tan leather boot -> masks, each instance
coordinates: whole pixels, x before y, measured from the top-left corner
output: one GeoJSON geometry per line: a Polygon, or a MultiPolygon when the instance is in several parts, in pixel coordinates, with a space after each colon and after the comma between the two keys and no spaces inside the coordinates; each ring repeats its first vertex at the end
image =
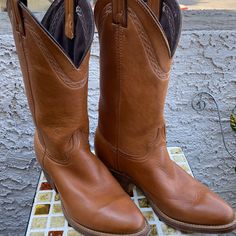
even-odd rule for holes
{"type": "Polygon", "coordinates": [[[89,3],[84,0],[65,0],[65,7],[63,0],[54,1],[41,23],[36,20],[26,7],[26,1],[8,0],[8,11],[11,19],[16,46],[24,79],[27,96],[36,128],[35,139],[35,149],[38,160],[48,180],[59,194],[62,202],[64,214],[70,225],[84,235],[137,235],[148,236],[149,228],[141,213],[103,164],[90,151],[88,140],[88,123],[87,104],[88,66],[90,50],[94,28],[92,11],[89,3]]]}
{"type": "Polygon", "coordinates": [[[99,108],[99,122],[96,134],[95,147],[97,155],[108,167],[122,184],[127,187],[130,183],[135,184],[143,191],[157,215],[169,225],[180,230],[210,233],[221,233],[232,231],[236,226],[235,211],[219,197],[205,186],[194,179],[170,160],[166,146],[165,121],[163,115],[164,106],[172,60],[178,42],[181,29],[181,15],[179,7],[175,0],[165,0],[161,3],[156,0],[113,0],[98,0],[95,9],[95,21],[98,29],[100,41],[101,71],[101,92],[99,108]]]}

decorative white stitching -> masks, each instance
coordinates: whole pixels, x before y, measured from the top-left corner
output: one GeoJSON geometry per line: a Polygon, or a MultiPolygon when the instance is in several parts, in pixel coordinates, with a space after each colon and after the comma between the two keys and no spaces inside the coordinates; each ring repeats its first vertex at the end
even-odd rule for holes
{"type": "Polygon", "coordinates": [[[36,33],[30,24],[27,24],[27,27],[36,41],[39,47],[45,58],[49,63],[49,64],[52,68],[54,72],[61,81],[62,83],[71,88],[76,89],[82,88],[86,83],[87,81],[87,77],[85,74],[85,78],[79,81],[75,81],[77,82],[71,80],[68,75],[66,75],[55,59],[47,48],[43,42],[43,41],[39,35],[37,34],[36,33]]]}
{"type": "Polygon", "coordinates": [[[102,12],[101,19],[99,23],[99,28],[100,30],[103,25],[104,21],[108,15],[112,13],[112,5],[111,4],[107,4],[104,8],[102,12]]]}
{"type": "Polygon", "coordinates": [[[169,73],[171,72],[164,72],[162,68],[160,67],[159,63],[156,58],[155,54],[153,53],[153,49],[149,39],[140,21],[134,12],[130,9],[128,9],[129,14],[138,32],[138,36],[140,37],[141,41],[143,44],[145,51],[146,54],[150,62],[152,68],[155,74],[159,76],[157,77],[160,79],[165,79],[169,77],[169,73]]]}

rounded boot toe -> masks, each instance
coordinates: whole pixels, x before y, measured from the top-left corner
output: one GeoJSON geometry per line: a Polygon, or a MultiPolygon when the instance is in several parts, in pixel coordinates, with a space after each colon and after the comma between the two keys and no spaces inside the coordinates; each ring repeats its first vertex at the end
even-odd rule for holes
{"type": "Polygon", "coordinates": [[[203,216],[204,222],[205,224],[214,226],[218,226],[230,224],[235,220],[235,212],[226,202],[213,192],[209,192],[205,197],[203,204],[199,205],[199,210],[202,211],[201,215],[203,216]]]}
{"type": "Polygon", "coordinates": [[[131,234],[142,235],[147,235],[149,231],[149,227],[144,218],[142,214],[136,206],[132,201],[132,200],[127,197],[123,197],[119,199],[118,199],[110,204],[106,207],[101,209],[98,213],[98,216],[95,218],[102,220],[102,222],[105,222],[104,229],[106,229],[104,233],[119,234],[125,234],[127,235],[131,234]]]}

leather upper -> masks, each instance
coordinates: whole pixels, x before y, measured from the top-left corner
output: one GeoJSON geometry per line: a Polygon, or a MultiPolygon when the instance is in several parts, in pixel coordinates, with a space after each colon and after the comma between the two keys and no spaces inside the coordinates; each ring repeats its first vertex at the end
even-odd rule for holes
{"type": "Polygon", "coordinates": [[[8,11],[11,19],[16,46],[24,79],[25,87],[30,108],[36,128],[35,139],[35,150],[37,158],[42,168],[50,177],[60,195],[64,212],[68,220],[75,222],[77,228],[85,227],[98,233],[92,235],[115,234],[126,234],[143,235],[147,229],[147,225],[141,213],[129,197],[115,180],[100,160],[91,153],[88,142],[88,132],[89,134],[87,107],[88,66],[90,50],[87,50],[78,67],[77,68],[73,62],[62,47],[31,14],[25,5],[15,0],[8,0],[8,11]]]}
{"type": "Polygon", "coordinates": [[[172,59],[179,38],[180,19],[175,21],[170,17],[179,15],[179,10],[173,1],[163,1],[162,13],[158,10],[152,10],[152,6],[141,0],[128,0],[125,4],[117,6],[117,1],[105,0],[98,0],[95,10],[95,21],[99,32],[101,63],[100,85],[101,91],[99,109],[99,121],[95,141],[95,147],[98,157],[112,170],[118,171],[140,187],[161,212],[176,220],[197,225],[222,225],[231,223],[235,218],[235,214],[232,208],[219,197],[205,186],[193,178],[171,161],[166,146],[166,139],[164,113],[164,105],[167,92],[172,59]],[[168,29],[176,31],[168,34],[168,29]]]}

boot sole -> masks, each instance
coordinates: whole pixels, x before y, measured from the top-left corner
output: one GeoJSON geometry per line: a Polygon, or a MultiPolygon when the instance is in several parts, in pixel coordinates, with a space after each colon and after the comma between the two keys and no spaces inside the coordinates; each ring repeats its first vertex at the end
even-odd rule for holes
{"type": "Polygon", "coordinates": [[[148,200],[151,206],[158,218],[164,222],[169,226],[183,232],[193,233],[194,232],[213,234],[220,233],[225,233],[232,232],[235,228],[236,230],[236,213],[235,216],[234,221],[228,224],[215,226],[213,225],[200,225],[182,222],[174,219],[170,217],[160,210],[158,207],[152,200],[148,193],[144,191],[129,177],[125,175],[114,170],[110,169],[110,170],[113,175],[118,181],[125,191],[129,194],[130,194],[135,184],[141,191],[142,191],[144,195],[148,200]]]}
{"type": "MultiPolygon", "coordinates": [[[[119,234],[105,233],[98,231],[93,230],[86,227],[78,223],[70,217],[68,216],[61,200],[62,209],[64,216],[68,222],[70,226],[71,226],[77,231],[82,234],[86,236],[148,236],[150,233],[150,227],[147,222],[146,220],[145,224],[145,227],[140,231],[136,233],[128,234],[119,234]]],[[[57,189],[54,183],[48,174],[43,170],[44,175],[47,181],[57,194],[58,193],[57,189]]]]}

